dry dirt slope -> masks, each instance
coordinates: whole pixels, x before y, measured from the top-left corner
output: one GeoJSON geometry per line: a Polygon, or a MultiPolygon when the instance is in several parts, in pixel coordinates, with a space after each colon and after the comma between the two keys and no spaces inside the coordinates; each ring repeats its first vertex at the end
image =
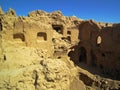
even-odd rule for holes
{"type": "Polygon", "coordinates": [[[85,87],[83,83],[79,80],[74,79],[76,77],[77,73],[77,69],[73,64],[71,61],[69,61],[68,57],[64,57],[64,59],[61,59],[47,58],[45,55],[46,52],[35,48],[24,47],[20,47],[14,48],[11,46],[5,48],[6,56],[2,58],[6,58],[6,60],[1,60],[0,71],[0,90],[73,90],[75,83],[76,82],[79,82],[79,85],[76,86],[83,88],[82,90],[86,88],[85,87]],[[75,82],[73,82],[74,80],[75,80],[75,82]],[[71,88],[73,89],[70,89],[71,88]]]}

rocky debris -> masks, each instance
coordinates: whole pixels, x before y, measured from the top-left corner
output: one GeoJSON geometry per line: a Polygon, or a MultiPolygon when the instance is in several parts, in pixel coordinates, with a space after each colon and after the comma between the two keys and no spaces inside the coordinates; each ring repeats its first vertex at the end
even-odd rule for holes
{"type": "Polygon", "coordinates": [[[57,52],[61,52],[62,54],[66,54],[71,46],[71,45],[68,40],[62,39],[64,37],[56,32],[54,32],[53,41],[55,51],[54,49],[55,53],[56,51],[55,55],[57,52]]]}
{"type": "Polygon", "coordinates": [[[85,85],[90,86],[92,86],[95,81],[96,81],[96,77],[92,74],[85,70],[80,68],[78,68],[79,75],[79,79],[83,81],[85,85]]]}
{"type": "Polygon", "coordinates": [[[79,69],[79,79],[82,80],[84,84],[85,84],[87,89],[90,90],[95,90],[93,89],[98,90],[102,90],[100,89],[105,90],[119,90],[120,88],[120,81],[110,79],[101,77],[102,76],[94,75],[85,70],[82,70],[80,67],[79,69]]]}
{"type": "Polygon", "coordinates": [[[35,10],[37,11],[33,11],[28,14],[28,17],[35,17],[38,16],[36,17],[42,16],[46,16],[48,13],[44,11],[40,10],[35,10]]]}
{"type": "MultiPolygon", "coordinates": [[[[65,90],[69,89],[70,84],[73,80],[73,79],[77,74],[77,69],[75,69],[75,67],[68,65],[62,60],[60,59],[56,59],[42,58],[38,55],[40,54],[41,55],[39,51],[39,54],[34,51],[34,49],[29,49],[30,52],[32,56],[28,59],[31,59],[31,60],[27,60],[27,57],[23,59],[17,56],[13,58],[16,60],[18,60],[18,57],[21,62],[20,64],[19,61],[16,61],[12,60],[13,62],[8,65],[7,64],[8,59],[7,57],[7,61],[3,64],[6,65],[4,66],[2,64],[1,62],[0,81],[0,89],[10,89],[15,90],[13,89],[26,90],[49,90],[53,89],[58,90],[65,90]],[[35,60],[32,61],[32,58],[33,56],[35,60]],[[30,63],[28,65],[27,61],[28,62],[30,63]],[[19,62],[18,63],[18,64],[15,63],[19,62]],[[36,56],[37,54],[38,56],[36,56]],[[27,62],[25,62],[26,60],[27,62]],[[5,68],[5,67],[6,66],[6,69],[5,68]],[[2,68],[3,66],[4,68],[2,68]],[[37,58],[38,57],[40,58],[37,58]],[[13,66],[14,65],[16,66],[13,66]],[[8,67],[10,68],[7,68],[8,67]],[[72,68],[69,68],[70,67],[72,68]]],[[[29,53],[28,52],[28,50],[27,50],[23,52],[29,53]]],[[[24,53],[22,54],[24,55],[20,57],[23,57],[26,54],[24,53]]],[[[17,52],[19,55],[23,55],[21,54],[20,54],[17,52]]],[[[10,54],[9,52],[8,55],[10,54]]],[[[69,60],[68,62],[70,63],[69,60]]],[[[21,50],[19,49],[22,52],[21,50]]]]}
{"type": "Polygon", "coordinates": [[[11,9],[6,13],[8,14],[4,14],[0,15],[1,27],[1,31],[12,30],[13,30],[14,26],[14,23],[16,19],[15,15],[16,17],[15,11],[12,9],[11,9]],[[12,18],[11,19],[11,17],[12,17],[12,18]]]}
{"type": "Polygon", "coordinates": [[[56,20],[57,19],[61,19],[63,16],[61,12],[62,11],[56,11],[49,14],[49,15],[51,18],[56,20]]]}
{"type": "Polygon", "coordinates": [[[5,13],[9,16],[13,16],[16,17],[16,13],[11,7],[7,13],[5,13]]]}
{"type": "Polygon", "coordinates": [[[119,90],[120,88],[120,81],[114,80],[114,81],[110,79],[99,77],[101,76],[96,76],[96,80],[93,85],[93,87],[97,89],[98,90],[102,90],[100,89],[107,90],[119,90]]]}

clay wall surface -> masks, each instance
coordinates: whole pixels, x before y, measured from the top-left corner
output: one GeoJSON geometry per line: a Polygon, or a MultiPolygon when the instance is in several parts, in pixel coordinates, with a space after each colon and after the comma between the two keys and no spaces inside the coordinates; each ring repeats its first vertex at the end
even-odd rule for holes
{"type": "Polygon", "coordinates": [[[25,39],[26,46],[30,47],[34,47],[48,50],[48,52],[51,56],[52,54],[54,50],[53,51],[52,38],[52,34],[53,36],[52,32],[53,34],[51,26],[42,24],[43,23],[39,23],[39,25],[38,25],[35,23],[34,22],[32,23],[27,22],[27,19],[25,22],[23,19],[22,23],[19,23],[19,22],[15,24],[14,34],[18,34],[22,33],[24,35],[25,39]]]}
{"type": "Polygon", "coordinates": [[[86,64],[96,66],[99,68],[100,68],[105,72],[110,73],[114,72],[118,74],[119,74],[119,72],[117,73],[116,71],[120,70],[119,66],[120,60],[119,62],[120,48],[119,37],[120,31],[120,27],[118,26],[111,27],[109,26],[110,27],[99,28],[95,28],[94,29],[95,25],[91,25],[91,24],[87,22],[88,23],[81,24],[80,27],[79,38],[80,36],[80,42],[77,48],[78,49],[82,48],[81,47],[85,49],[86,50],[83,50],[84,55],[80,53],[82,52],[78,50],[77,53],[78,51],[78,60],[75,62],[81,63],[81,61],[85,61],[86,64]]]}
{"type": "Polygon", "coordinates": [[[92,21],[84,21],[80,24],[79,33],[79,37],[80,41],[78,45],[74,47],[73,48],[75,49],[68,54],[72,56],[71,57],[76,64],[82,63],[82,62],[92,66],[96,66],[101,69],[106,73],[110,73],[115,72],[115,73],[119,74],[119,72],[117,73],[116,71],[120,70],[119,65],[120,61],[119,60],[120,51],[119,34],[120,30],[119,25],[113,26],[115,27],[111,26],[110,27],[111,23],[107,28],[107,26],[103,27],[97,23],[96,23],[92,21]]]}
{"type": "Polygon", "coordinates": [[[102,42],[101,42],[99,50],[100,50],[101,54],[101,58],[98,58],[98,63],[102,65],[103,65],[104,68],[107,68],[111,70],[119,69],[120,70],[119,66],[118,66],[120,54],[119,55],[120,51],[120,46],[119,39],[120,41],[119,36],[120,31],[118,27],[109,27],[107,28],[102,29],[101,34],[102,42]]]}

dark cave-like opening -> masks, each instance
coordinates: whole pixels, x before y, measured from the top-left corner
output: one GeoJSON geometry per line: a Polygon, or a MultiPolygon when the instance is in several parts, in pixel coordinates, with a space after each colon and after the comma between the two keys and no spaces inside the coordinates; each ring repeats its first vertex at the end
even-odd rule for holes
{"type": "Polygon", "coordinates": [[[52,25],[52,28],[57,32],[60,34],[63,34],[63,26],[61,25],[52,25]]]}
{"type": "Polygon", "coordinates": [[[80,50],[79,61],[80,62],[82,62],[86,63],[87,61],[87,57],[86,53],[87,53],[85,48],[83,47],[82,47],[78,50],[80,50]]]}
{"type": "Polygon", "coordinates": [[[24,34],[20,33],[15,33],[17,34],[13,34],[13,39],[19,39],[23,41],[24,42],[25,41],[25,37],[24,34]]]}

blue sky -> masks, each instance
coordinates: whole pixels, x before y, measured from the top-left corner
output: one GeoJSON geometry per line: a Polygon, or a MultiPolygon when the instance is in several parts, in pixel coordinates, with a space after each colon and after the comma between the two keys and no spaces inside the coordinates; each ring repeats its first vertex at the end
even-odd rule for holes
{"type": "Polygon", "coordinates": [[[5,12],[8,11],[9,8],[13,8],[16,11],[17,15],[24,16],[26,16],[30,11],[37,10],[43,10],[47,12],[50,12],[58,10],[62,11],[62,13],[66,16],[72,16],[74,15],[78,17],[79,18],[86,20],[93,19],[97,21],[106,22],[120,23],[120,0],[0,0],[0,5],[5,12]]]}

